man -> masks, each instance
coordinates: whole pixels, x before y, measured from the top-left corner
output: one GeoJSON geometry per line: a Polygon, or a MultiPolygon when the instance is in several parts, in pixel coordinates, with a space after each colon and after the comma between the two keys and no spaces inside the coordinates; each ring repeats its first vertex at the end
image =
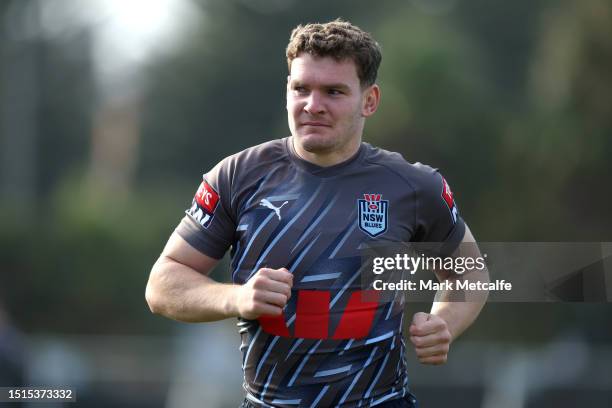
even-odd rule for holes
{"type": "MultiPolygon", "coordinates": [[[[449,187],[438,172],[426,166],[409,164],[399,154],[377,149],[361,141],[365,120],[376,112],[381,94],[375,79],[381,59],[380,47],[367,32],[340,19],[326,24],[310,24],[294,28],[286,52],[289,69],[287,85],[287,110],[291,137],[271,141],[226,158],[205,175],[191,206],[153,267],[145,295],[152,311],[179,321],[204,322],[237,317],[242,341],[245,399],[243,406],[321,407],[338,406],[412,407],[417,402],[409,392],[404,357],[405,347],[401,330],[403,315],[402,305],[365,300],[360,289],[361,247],[371,244],[416,241],[442,242],[453,251],[462,241],[474,241],[471,234],[458,214],[449,187]],[[233,284],[216,283],[206,275],[231,246],[233,284]]],[[[419,360],[425,364],[445,363],[450,344],[476,317],[483,304],[436,302],[430,313],[416,313],[409,329],[419,360]]]]}

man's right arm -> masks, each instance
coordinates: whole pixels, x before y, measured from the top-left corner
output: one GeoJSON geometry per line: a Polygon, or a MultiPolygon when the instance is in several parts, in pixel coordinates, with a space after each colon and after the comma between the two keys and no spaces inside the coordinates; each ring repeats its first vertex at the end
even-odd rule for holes
{"type": "Polygon", "coordinates": [[[187,322],[205,322],[240,316],[247,319],[255,319],[262,315],[280,315],[291,293],[293,275],[284,268],[280,269],[261,268],[245,285],[226,284],[218,282],[207,276],[219,261],[202,253],[192,247],[175,232],[171,236],[162,253],[152,268],[146,289],[146,300],[152,312],[175,320],[187,322]]]}

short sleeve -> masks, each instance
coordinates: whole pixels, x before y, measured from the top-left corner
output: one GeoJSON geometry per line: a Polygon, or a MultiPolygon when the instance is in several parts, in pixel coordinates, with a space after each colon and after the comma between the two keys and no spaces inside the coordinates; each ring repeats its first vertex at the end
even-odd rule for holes
{"type": "Polygon", "coordinates": [[[193,247],[206,255],[220,260],[233,243],[236,226],[236,217],[233,213],[231,204],[232,200],[232,170],[231,161],[227,158],[219,163],[210,171],[204,175],[192,201],[191,207],[185,211],[186,215],[176,229],[177,233],[193,247]]]}
{"type": "Polygon", "coordinates": [[[459,214],[459,210],[450,187],[444,178],[437,170],[432,169],[423,180],[424,181],[417,196],[417,237],[416,241],[438,243],[443,243],[442,252],[446,254],[452,253],[458,246],[462,240],[465,232],[465,224],[459,214]]]}

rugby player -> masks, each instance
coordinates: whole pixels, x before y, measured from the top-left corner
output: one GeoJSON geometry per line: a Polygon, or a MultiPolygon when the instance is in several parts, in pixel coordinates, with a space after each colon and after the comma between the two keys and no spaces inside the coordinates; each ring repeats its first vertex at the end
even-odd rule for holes
{"type": "MultiPolygon", "coordinates": [[[[474,238],[459,214],[450,189],[438,171],[425,165],[408,163],[400,154],[380,149],[362,141],[365,120],[376,112],[382,95],[376,80],[382,51],[371,35],[348,22],[338,20],[323,24],[300,25],[292,31],[286,53],[289,71],[287,79],[286,105],[291,136],[263,143],[228,157],[205,174],[189,208],[152,269],[146,291],[146,299],[152,312],[183,322],[206,322],[229,318],[238,318],[246,396],[242,407],[415,407],[417,399],[409,392],[402,327],[405,306],[398,302],[384,302],[362,297],[360,247],[377,242],[442,242],[451,251],[474,238]],[[206,276],[229,249],[231,253],[232,284],[217,282],[206,276]]],[[[408,333],[421,364],[441,364],[446,362],[451,342],[477,318],[482,302],[449,303],[441,295],[429,313],[419,312],[413,316],[408,333]]]]}

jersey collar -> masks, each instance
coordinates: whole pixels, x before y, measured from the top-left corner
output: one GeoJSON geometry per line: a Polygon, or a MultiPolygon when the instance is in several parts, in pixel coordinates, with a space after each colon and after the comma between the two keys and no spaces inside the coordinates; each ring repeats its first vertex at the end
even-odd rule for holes
{"type": "Polygon", "coordinates": [[[294,148],[291,137],[286,137],[284,140],[284,144],[288,155],[294,164],[311,174],[320,177],[331,177],[336,176],[353,167],[360,162],[366,149],[365,143],[361,143],[357,152],[350,158],[340,163],[331,166],[323,167],[305,160],[298,155],[294,148]]]}

